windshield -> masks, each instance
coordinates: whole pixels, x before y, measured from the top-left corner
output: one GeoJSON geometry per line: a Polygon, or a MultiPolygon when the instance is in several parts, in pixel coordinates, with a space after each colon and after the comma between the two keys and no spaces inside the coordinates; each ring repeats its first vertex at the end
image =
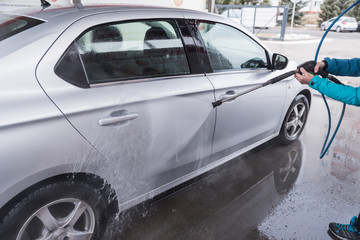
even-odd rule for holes
{"type": "Polygon", "coordinates": [[[40,20],[28,17],[15,15],[4,14],[0,14],[0,41],[1,41],[28,29],[44,22],[40,20]]]}

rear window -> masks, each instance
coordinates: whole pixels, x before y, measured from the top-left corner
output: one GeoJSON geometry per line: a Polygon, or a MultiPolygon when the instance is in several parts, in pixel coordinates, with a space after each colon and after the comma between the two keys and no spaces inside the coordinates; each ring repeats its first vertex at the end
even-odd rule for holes
{"type": "Polygon", "coordinates": [[[40,24],[44,22],[40,20],[31,18],[29,17],[14,15],[4,14],[0,14],[0,41],[2,41],[21,32],[40,24]]]}
{"type": "Polygon", "coordinates": [[[349,18],[344,20],[345,22],[354,23],[356,22],[356,19],[354,18],[349,18]]]}

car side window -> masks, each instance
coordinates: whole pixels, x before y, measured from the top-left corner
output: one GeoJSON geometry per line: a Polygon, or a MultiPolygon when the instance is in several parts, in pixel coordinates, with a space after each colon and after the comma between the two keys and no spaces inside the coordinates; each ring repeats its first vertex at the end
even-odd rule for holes
{"type": "Polygon", "coordinates": [[[81,35],[76,41],[76,45],[89,82],[91,84],[108,82],[129,80],[146,77],[154,77],[186,74],[191,73],[182,42],[176,29],[175,21],[169,20],[143,20],[129,22],[105,24],[93,27],[81,35]]]}
{"type": "Polygon", "coordinates": [[[265,49],[264,49],[252,39],[239,30],[230,26],[224,24],[199,21],[198,20],[197,25],[204,42],[210,61],[212,67],[215,72],[238,70],[243,70],[263,68],[267,68],[267,57],[265,49]]]}

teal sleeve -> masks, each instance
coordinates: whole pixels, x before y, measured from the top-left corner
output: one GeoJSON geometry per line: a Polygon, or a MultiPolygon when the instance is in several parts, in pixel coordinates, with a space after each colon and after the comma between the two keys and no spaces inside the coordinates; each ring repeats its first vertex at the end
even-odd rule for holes
{"type": "Polygon", "coordinates": [[[312,78],[312,79],[309,84],[310,87],[331,98],[342,102],[348,104],[353,105],[360,106],[360,89],[351,86],[343,85],[336,84],[330,81],[326,78],[321,78],[321,77],[317,75],[312,78]]]}
{"type": "Polygon", "coordinates": [[[326,71],[334,75],[343,76],[360,76],[360,58],[344,59],[335,59],[325,58],[328,64],[326,71]]]}

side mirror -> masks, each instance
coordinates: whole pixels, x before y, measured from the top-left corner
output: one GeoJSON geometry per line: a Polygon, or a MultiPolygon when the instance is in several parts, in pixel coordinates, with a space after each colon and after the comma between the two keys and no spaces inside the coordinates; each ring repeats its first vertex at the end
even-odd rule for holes
{"type": "Polygon", "coordinates": [[[273,53],[272,60],[272,70],[281,70],[285,68],[286,68],[286,67],[288,63],[288,61],[287,57],[284,56],[280,54],[275,53],[274,55],[273,53]]]}

